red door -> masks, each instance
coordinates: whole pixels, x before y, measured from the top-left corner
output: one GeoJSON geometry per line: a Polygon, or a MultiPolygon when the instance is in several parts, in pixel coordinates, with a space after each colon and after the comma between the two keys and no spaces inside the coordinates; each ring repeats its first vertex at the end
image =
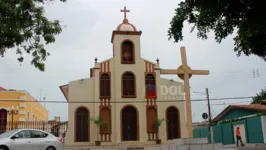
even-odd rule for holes
{"type": "Polygon", "coordinates": [[[6,131],[7,117],[7,111],[2,109],[1,111],[0,109],[0,133],[2,133],[6,131]]]}

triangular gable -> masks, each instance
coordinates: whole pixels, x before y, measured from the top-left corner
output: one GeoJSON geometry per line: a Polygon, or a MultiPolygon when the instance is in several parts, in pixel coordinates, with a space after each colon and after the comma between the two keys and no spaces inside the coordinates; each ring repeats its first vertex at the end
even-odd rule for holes
{"type": "Polygon", "coordinates": [[[69,85],[67,84],[68,85],[63,85],[59,87],[67,101],[68,101],[68,95],[69,89],[69,85]]]}

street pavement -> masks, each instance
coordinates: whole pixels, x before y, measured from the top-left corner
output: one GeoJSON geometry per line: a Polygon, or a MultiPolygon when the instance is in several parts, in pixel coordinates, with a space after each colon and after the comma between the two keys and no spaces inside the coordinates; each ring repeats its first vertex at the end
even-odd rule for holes
{"type": "Polygon", "coordinates": [[[227,148],[222,150],[266,150],[266,147],[237,147],[239,148],[235,147],[237,148],[227,148]]]}

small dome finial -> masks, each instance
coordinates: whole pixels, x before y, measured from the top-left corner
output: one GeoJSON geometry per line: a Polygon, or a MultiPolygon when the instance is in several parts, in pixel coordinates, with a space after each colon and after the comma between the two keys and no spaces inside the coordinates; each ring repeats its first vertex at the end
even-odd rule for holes
{"type": "Polygon", "coordinates": [[[97,59],[98,60],[96,56],[94,60],[95,60],[95,63],[97,63],[97,59]]]}
{"type": "Polygon", "coordinates": [[[127,12],[130,12],[130,10],[127,10],[125,6],[123,10],[119,10],[124,13],[124,17],[123,21],[119,26],[118,24],[117,31],[130,31],[137,32],[136,27],[130,23],[129,22],[127,18],[127,12]]]}
{"type": "Polygon", "coordinates": [[[157,57],[156,61],[158,65],[159,63],[159,59],[157,57]]]}

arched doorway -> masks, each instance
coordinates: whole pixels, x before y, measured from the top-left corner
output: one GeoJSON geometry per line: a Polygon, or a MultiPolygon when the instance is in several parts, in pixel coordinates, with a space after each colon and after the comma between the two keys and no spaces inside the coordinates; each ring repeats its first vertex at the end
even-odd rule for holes
{"type": "Polygon", "coordinates": [[[138,134],[137,125],[138,121],[137,111],[134,107],[130,106],[126,106],[122,111],[122,141],[137,141],[138,139],[138,134]]]}
{"type": "Polygon", "coordinates": [[[175,139],[180,138],[180,123],[179,112],[176,107],[171,106],[171,107],[168,108],[166,113],[167,123],[167,138],[168,140],[172,140],[175,139]]]}
{"type": "Polygon", "coordinates": [[[0,112],[0,133],[2,133],[6,131],[7,119],[7,111],[5,109],[1,109],[0,112]]]}
{"type": "Polygon", "coordinates": [[[75,137],[75,141],[78,142],[88,142],[89,140],[89,113],[88,109],[87,109],[83,107],[76,109],[75,118],[76,118],[75,121],[75,132],[76,130],[75,137]]]}

